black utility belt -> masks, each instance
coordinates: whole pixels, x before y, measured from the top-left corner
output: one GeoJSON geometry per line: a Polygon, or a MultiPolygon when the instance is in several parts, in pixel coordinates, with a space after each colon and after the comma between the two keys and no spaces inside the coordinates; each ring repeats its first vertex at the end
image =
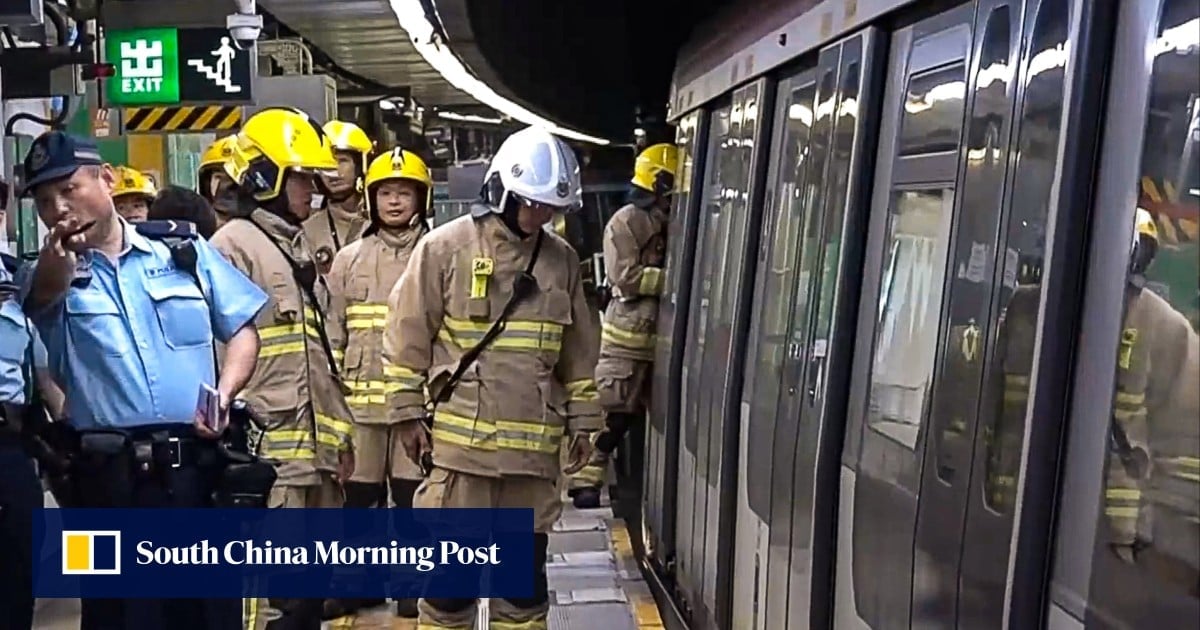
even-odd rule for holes
{"type": "Polygon", "coordinates": [[[191,427],[185,425],[186,431],[172,429],[152,430],[93,430],[75,431],[76,437],[73,450],[82,463],[91,462],[98,463],[114,459],[125,459],[137,469],[144,471],[155,469],[174,469],[199,466],[216,460],[216,443],[189,435],[191,427]]]}

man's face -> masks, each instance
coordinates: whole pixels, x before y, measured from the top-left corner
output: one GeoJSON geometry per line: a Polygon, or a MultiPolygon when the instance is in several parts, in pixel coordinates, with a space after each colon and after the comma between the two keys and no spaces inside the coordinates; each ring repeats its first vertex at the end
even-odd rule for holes
{"type": "Polygon", "coordinates": [[[208,191],[206,191],[211,199],[215,210],[220,214],[229,214],[234,208],[226,206],[234,199],[233,193],[237,183],[223,171],[216,171],[208,178],[208,191]]]}
{"type": "Polygon", "coordinates": [[[523,203],[518,211],[518,223],[522,231],[527,234],[535,234],[547,223],[552,219],[556,211],[554,207],[544,204],[534,202],[532,203],[523,203]]]}
{"type": "Polygon", "coordinates": [[[117,213],[127,221],[133,223],[145,221],[148,217],[149,207],[149,203],[146,197],[139,195],[124,195],[113,200],[117,213]]]}
{"type": "Polygon", "coordinates": [[[38,185],[34,191],[34,200],[39,217],[47,227],[52,228],[65,218],[72,217],[81,225],[94,222],[93,226],[83,233],[84,239],[83,248],[97,245],[98,235],[111,218],[115,211],[111,193],[115,182],[112,168],[106,164],[101,166],[88,165],[79,168],[70,176],[38,185]]]}
{"type": "Polygon", "coordinates": [[[419,195],[417,184],[406,180],[390,180],[381,183],[375,190],[375,202],[380,220],[386,227],[395,228],[409,225],[417,209],[417,202],[419,195]]]}
{"type": "Polygon", "coordinates": [[[357,177],[357,169],[356,154],[342,151],[336,151],[335,155],[338,165],[337,174],[321,175],[325,187],[335,196],[345,195],[353,192],[357,177]]]}
{"type": "Polygon", "coordinates": [[[284,190],[288,203],[289,211],[295,216],[302,221],[310,216],[313,196],[316,190],[315,176],[308,174],[293,172],[286,177],[284,190]]]}

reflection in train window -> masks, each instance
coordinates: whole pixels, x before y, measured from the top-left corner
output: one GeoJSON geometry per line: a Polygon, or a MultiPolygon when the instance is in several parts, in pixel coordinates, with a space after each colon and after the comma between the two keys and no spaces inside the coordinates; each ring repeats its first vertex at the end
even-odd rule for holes
{"type": "Polygon", "coordinates": [[[1180,183],[1196,180],[1193,156],[1200,89],[1200,0],[1165,0],[1156,41],[1141,166],[1142,194],[1131,234],[1133,241],[1120,330],[1113,331],[1118,341],[1110,433],[1112,438],[1105,479],[1104,504],[1093,567],[1088,627],[1185,627],[1200,617],[1200,387],[1200,342],[1196,327],[1197,298],[1200,293],[1196,228],[1200,215],[1200,192],[1181,188],[1180,183]]]}
{"type": "Polygon", "coordinates": [[[1060,132],[1066,59],[1064,51],[1069,29],[1069,7],[1066,0],[1048,0],[1041,3],[1031,42],[1032,60],[1020,122],[1015,180],[1007,223],[1000,298],[998,334],[994,364],[1000,368],[989,373],[991,394],[984,399],[995,405],[985,436],[987,455],[985,463],[984,498],[989,508],[1002,513],[1010,512],[1016,500],[1016,485],[1025,430],[1025,418],[1033,360],[1036,325],[1041,293],[1041,271],[1045,254],[1046,224],[1054,178],[1060,132]]]}
{"type": "Polygon", "coordinates": [[[964,64],[960,62],[944,68],[914,75],[910,80],[905,103],[899,142],[899,152],[900,156],[952,151],[958,150],[966,89],[964,64]]]}
{"type": "Polygon", "coordinates": [[[873,364],[868,419],[870,427],[911,448],[915,447],[932,382],[949,240],[949,233],[955,190],[948,188],[899,191],[894,192],[879,300],[879,320],[873,364]]]}

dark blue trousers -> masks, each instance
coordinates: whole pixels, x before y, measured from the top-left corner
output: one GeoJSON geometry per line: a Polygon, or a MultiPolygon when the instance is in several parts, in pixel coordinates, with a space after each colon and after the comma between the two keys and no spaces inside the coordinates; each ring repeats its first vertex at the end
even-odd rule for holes
{"type": "Polygon", "coordinates": [[[43,506],[43,491],[33,463],[16,440],[0,434],[0,568],[0,629],[27,630],[32,627],[34,603],[32,592],[32,576],[33,556],[32,531],[33,511],[43,506]]]}

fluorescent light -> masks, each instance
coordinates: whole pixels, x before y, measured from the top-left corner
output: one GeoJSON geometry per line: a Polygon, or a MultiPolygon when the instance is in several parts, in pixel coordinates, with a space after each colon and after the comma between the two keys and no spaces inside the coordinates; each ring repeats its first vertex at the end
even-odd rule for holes
{"type": "Polygon", "coordinates": [[[498,125],[503,123],[503,119],[497,118],[487,118],[471,114],[459,114],[454,112],[444,111],[438,111],[437,116],[444,119],[463,122],[469,122],[498,125]]]}
{"type": "Polygon", "coordinates": [[[425,11],[420,0],[388,0],[401,26],[408,34],[414,46],[428,64],[434,68],[448,82],[477,100],[506,115],[527,124],[544,128],[548,131],[569,138],[601,145],[611,144],[609,140],[589,135],[560,126],[501,96],[466,69],[447,47],[440,46],[433,41],[434,29],[425,16],[425,11]]]}

